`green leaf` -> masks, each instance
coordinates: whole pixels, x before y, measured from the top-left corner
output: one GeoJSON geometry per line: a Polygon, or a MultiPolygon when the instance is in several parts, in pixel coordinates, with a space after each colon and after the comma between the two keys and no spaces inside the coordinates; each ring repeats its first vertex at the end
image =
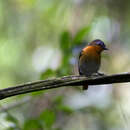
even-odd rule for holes
{"type": "Polygon", "coordinates": [[[58,97],[54,98],[54,101],[52,101],[56,104],[60,104],[63,103],[63,96],[56,96],[58,97]]]}
{"type": "Polygon", "coordinates": [[[45,92],[46,91],[36,91],[32,93],[29,95],[35,96],[33,97],[43,95],[45,92]]]}
{"type": "Polygon", "coordinates": [[[32,120],[28,120],[25,122],[23,130],[37,130],[42,129],[42,126],[40,121],[36,119],[30,119],[32,120]]]}
{"type": "Polygon", "coordinates": [[[17,118],[16,118],[13,116],[9,114],[8,114],[6,118],[6,120],[7,120],[17,125],[19,124],[17,118]]]}
{"type": "Polygon", "coordinates": [[[59,104],[58,109],[68,114],[72,114],[73,110],[69,107],[65,105],[60,105],[59,104]]]}
{"type": "Polygon", "coordinates": [[[56,117],[55,113],[51,110],[45,109],[47,110],[44,110],[41,114],[39,118],[41,120],[43,120],[43,122],[45,126],[45,127],[49,128],[52,127],[53,123],[54,124],[56,117]]]}
{"type": "Polygon", "coordinates": [[[54,71],[51,69],[47,69],[45,72],[41,73],[40,78],[41,80],[46,79],[49,77],[50,79],[50,77],[55,75],[55,71],[54,71]]]}
{"type": "Polygon", "coordinates": [[[66,114],[70,114],[74,111],[68,106],[63,104],[63,96],[58,96],[53,100],[55,101],[53,101],[56,106],[56,110],[57,108],[59,112],[59,110],[65,112],[66,114]]]}
{"type": "Polygon", "coordinates": [[[72,38],[71,37],[70,33],[68,31],[64,31],[61,35],[60,40],[60,46],[63,52],[64,51],[65,52],[69,50],[72,38]]]}
{"type": "Polygon", "coordinates": [[[11,126],[7,129],[10,130],[14,130],[12,129],[18,130],[22,129],[20,127],[19,122],[16,117],[15,117],[7,112],[6,120],[14,124],[12,125],[14,126],[11,126]]]}
{"type": "Polygon", "coordinates": [[[79,44],[80,44],[81,41],[84,40],[85,36],[90,32],[91,28],[91,26],[86,26],[88,27],[84,27],[79,30],[73,39],[73,43],[74,45],[79,44]]]}

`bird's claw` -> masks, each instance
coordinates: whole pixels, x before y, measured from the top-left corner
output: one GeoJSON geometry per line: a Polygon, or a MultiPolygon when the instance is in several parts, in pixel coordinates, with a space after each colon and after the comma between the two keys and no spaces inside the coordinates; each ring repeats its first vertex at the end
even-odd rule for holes
{"type": "Polygon", "coordinates": [[[98,72],[96,73],[100,76],[105,76],[105,74],[100,72],[98,72]]]}
{"type": "Polygon", "coordinates": [[[100,76],[106,76],[104,75],[106,74],[102,73],[96,72],[98,73],[94,73],[90,76],[97,76],[95,77],[100,76]]]}

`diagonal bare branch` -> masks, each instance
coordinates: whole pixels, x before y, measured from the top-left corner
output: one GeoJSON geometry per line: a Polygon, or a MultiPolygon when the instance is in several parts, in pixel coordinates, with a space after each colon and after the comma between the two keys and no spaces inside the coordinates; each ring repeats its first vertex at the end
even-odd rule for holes
{"type": "Polygon", "coordinates": [[[56,78],[45,80],[38,81],[34,82],[27,83],[20,85],[3,89],[0,90],[0,100],[5,99],[5,98],[17,95],[28,93],[36,91],[44,90],[48,89],[57,88],[65,86],[76,86],[74,87],[85,84],[92,85],[99,85],[106,84],[119,83],[130,82],[130,73],[124,73],[122,74],[118,74],[101,76],[95,77],[96,76],[86,77],[77,75],[65,76],[60,78],[56,78]]]}

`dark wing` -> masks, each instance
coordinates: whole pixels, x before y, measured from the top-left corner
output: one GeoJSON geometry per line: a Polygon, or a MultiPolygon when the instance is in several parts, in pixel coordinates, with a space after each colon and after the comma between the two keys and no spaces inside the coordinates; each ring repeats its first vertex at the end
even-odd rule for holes
{"type": "Polygon", "coordinates": [[[79,62],[82,55],[82,51],[83,52],[82,50],[79,55],[78,64],[78,70],[80,75],[82,75],[81,70],[80,72],[79,62]]]}

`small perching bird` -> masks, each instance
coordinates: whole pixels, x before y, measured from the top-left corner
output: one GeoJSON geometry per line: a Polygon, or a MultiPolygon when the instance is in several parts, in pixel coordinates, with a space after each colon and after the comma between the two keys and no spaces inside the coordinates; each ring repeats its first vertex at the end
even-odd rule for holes
{"type": "MultiPolygon", "coordinates": [[[[104,42],[98,39],[97,39],[89,43],[88,44],[84,49],[83,47],[83,49],[80,53],[78,65],[79,70],[79,74],[81,75],[90,76],[96,73],[96,74],[100,75],[100,73],[98,71],[100,67],[101,59],[101,52],[104,50],[108,50],[105,45],[104,42]]],[[[87,84],[83,86],[83,90],[88,89],[88,85],[87,84]]]]}

